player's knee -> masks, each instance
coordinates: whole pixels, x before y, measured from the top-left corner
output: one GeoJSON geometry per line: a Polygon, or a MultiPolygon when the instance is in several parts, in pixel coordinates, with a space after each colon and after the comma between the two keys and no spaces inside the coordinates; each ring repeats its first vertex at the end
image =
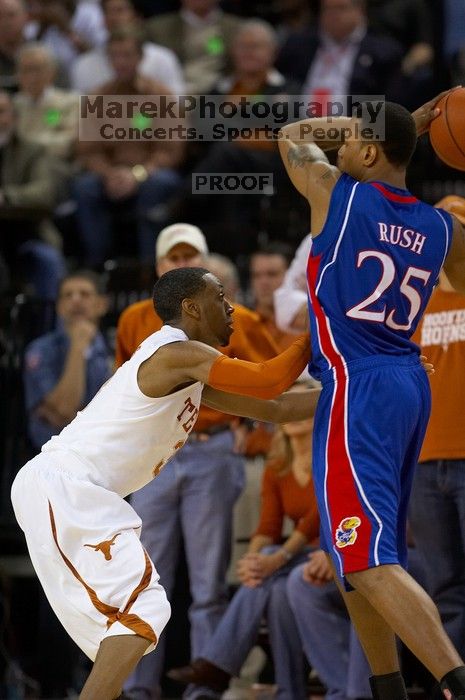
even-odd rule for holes
{"type": "Polygon", "coordinates": [[[396,575],[396,570],[401,568],[397,565],[384,565],[374,567],[361,571],[349,573],[345,575],[346,579],[355,590],[369,598],[373,594],[377,592],[380,588],[385,586],[387,582],[391,577],[396,575]]]}

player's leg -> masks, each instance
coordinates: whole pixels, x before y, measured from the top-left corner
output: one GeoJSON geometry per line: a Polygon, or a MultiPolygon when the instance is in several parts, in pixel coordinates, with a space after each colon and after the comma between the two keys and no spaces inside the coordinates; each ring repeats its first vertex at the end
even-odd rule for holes
{"type": "MultiPolygon", "coordinates": [[[[463,665],[463,662],[443,629],[437,608],[429,596],[400,565],[387,565],[346,575],[347,579],[360,595],[364,597],[380,617],[384,619],[391,628],[438,680],[451,670],[463,665]]],[[[358,612],[363,624],[363,609],[358,612]]]]}
{"type": "Polygon", "coordinates": [[[148,639],[134,635],[124,635],[109,637],[102,641],[91,672],[79,696],[80,700],[114,700],[120,696],[123,684],[151,643],[148,639]]]}

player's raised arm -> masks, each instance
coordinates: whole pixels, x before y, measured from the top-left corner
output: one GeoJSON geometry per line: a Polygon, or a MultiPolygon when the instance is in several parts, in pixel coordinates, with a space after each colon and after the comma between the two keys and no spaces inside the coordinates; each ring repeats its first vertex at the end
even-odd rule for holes
{"type": "Polygon", "coordinates": [[[329,163],[324,151],[337,148],[343,143],[344,129],[349,130],[350,119],[346,118],[334,119],[331,125],[327,119],[316,118],[303,120],[286,126],[280,131],[280,137],[278,144],[283,163],[292,182],[296,188],[308,201],[312,210],[312,232],[315,236],[322,228],[326,219],[331,193],[340,175],[340,171],[329,163]],[[328,129],[332,127],[333,140],[328,139],[328,129]]]}
{"type": "Polygon", "coordinates": [[[308,419],[314,415],[318,399],[321,391],[319,387],[300,392],[289,391],[272,400],[265,400],[235,395],[206,387],[202,395],[202,403],[214,409],[234,415],[247,417],[257,420],[278,423],[290,422],[308,419]]]}

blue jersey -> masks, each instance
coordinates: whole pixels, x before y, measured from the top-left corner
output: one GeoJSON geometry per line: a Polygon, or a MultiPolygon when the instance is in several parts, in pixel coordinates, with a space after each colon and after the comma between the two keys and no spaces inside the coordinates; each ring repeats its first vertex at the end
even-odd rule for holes
{"type": "Polygon", "coordinates": [[[321,234],[313,240],[308,266],[308,282],[310,297],[310,319],[312,342],[312,358],[309,369],[318,378],[328,369],[345,366],[349,362],[375,355],[399,355],[418,354],[418,348],[410,339],[427,304],[449,249],[452,231],[452,218],[448,213],[421,202],[407,191],[378,182],[362,183],[343,173],[333,189],[327,219],[321,234]]]}

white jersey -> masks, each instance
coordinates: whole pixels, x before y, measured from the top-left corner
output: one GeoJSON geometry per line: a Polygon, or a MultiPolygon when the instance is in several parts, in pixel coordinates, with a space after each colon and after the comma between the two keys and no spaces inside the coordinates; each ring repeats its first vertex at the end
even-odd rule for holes
{"type": "Polygon", "coordinates": [[[43,446],[42,453],[56,453],[62,468],[78,478],[88,480],[123,497],[141,488],[152,479],[185,442],[196,421],[200,404],[203,384],[198,382],[167,396],[156,398],[147,397],[141,391],[137,382],[137,376],[140,365],[161,347],[170,343],[189,340],[182,330],[165,325],[157,332],[148,337],[129,360],[121,366],[100,390],[84,410],[80,411],[72,422],[43,446]]]}

